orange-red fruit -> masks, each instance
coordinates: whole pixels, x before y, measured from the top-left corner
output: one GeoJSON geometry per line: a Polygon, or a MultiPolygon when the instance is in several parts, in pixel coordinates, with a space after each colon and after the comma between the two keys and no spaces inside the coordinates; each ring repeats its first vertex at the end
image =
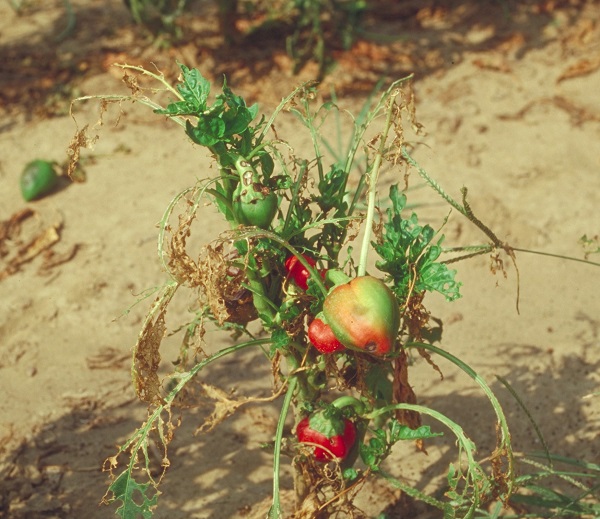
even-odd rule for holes
{"type": "MultiPolygon", "coordinates": [[[[310,278],[310,274],[304,265],[300,262],[296,256],[290,255],[286,260],[284,265],[289,274],[289,276],[302,290],[307,290],[308,286],[308,279],[310,278]]],[[[304,258],[313,268],[316,264],[316,260],[307,255],[303,255],[304,258]]]]}
{"type": "Polygon", "coordinates": [[[393,351],[400,324],[400,312],[396,297],[383,281],[370,276],[360,276],[347,283],[338,285],[331,290],[324,301],[323,310],[324,317],[331,328],[335,336],[345,347],[366,352],[376,356],[384,356],[393,351]]]}
{"type": "Polygon", "coordinates": [[[310,324],[308,328],[308,337],[310,341],[317,350],[323,354],[327,354],[343,350],[345,349],[344,345],[337,339],[330,326],[325,323],[319,318],[315,318],[310,324]]]}
{"type": "Polygon", "coordinates": [[[356,427],[352,421],[345,419],[343,421],[337,420],[332,423],[327,423],[327,421],[317,415],[302,419],[297,426],[296,432],[298,440],[303,443],[315,444],[314,455],[316,460],[325,462],[335,458],[339,460],[343,459],[349,454],[356,440],[356,427]],[[319,426],[323,426],[323,432],[319,431],[319,426]]]}

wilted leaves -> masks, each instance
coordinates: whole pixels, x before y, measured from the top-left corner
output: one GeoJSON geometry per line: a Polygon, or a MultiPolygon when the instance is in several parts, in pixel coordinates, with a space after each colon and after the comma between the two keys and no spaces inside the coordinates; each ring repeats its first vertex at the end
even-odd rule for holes
{"type": "Polygon", "coordinates": [[[162,401],[160,394],[160,381],[157,373],[161,359],[159,348],[166,331],[165,318],[167,307],[177,288],[178,284],[168,284],[156,300],[147,317],[134,349],[134,364],[133,368],[135,389],[140,400],[151,403],[157,403],[162,401]]]}

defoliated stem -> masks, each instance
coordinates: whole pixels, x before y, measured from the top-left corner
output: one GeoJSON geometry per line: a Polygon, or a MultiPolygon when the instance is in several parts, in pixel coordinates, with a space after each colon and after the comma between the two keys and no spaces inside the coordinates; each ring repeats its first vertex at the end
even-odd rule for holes
{"type": "Polygon", "coordinates": [[[288,378],[288,388],[281,409],[276,431],[274,453],[274,458],[273,467],[274,471],[273,478],[273,503],[268,514],[268,519],[280,519],[282,516],[279,494],[279,472],[280,466],[281,444],[283,436],[283,431],[286,419],[297,383],[297,377],[293,375],[288,378]]]}
{"type": "Polygon", "coordinates": [[[373,167],[369,174],[368,203],[367,214],[365,224],[365,228],[357,273],[358,276],[365,276],[368,254],[371,244],[370,244],[372,229],[374,218],[377,190],[376,190],[379,174],[385,151],[386,144],[389,132],[392,122],[392,117],[394,113],[394,99],[398,93],[392,93],[390,96],[388,110],[384,130],[381,136],[373,167]]]}

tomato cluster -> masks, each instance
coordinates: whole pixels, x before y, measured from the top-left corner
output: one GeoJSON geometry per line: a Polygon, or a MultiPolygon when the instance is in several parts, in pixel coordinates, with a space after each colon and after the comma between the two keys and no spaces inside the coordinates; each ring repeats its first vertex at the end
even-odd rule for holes
{"type": "MultiPolygon", "coordinates": [[[[400,314],[398,304],[394,295],[384,282],[371,276],[360,276],[343,283],[335,284],[327,294],[323,306],[323,311],[310,322],[308,329],[308,338],[315,348],[325,354],[340,351],[346,348],[366,352],[379,357],[385,356],[393,351],[400,323],[400,314]]],[[[289,256],[284,264],[289,276],[302,290],[307,290],[310,273],[296,256],[289,256]]],[[[311,267],[315,267],[317,263],[315,259],[306,255],[302,256],[311,267]]],[[[318,271],[324,278],[325,271],[318,271]]]]}

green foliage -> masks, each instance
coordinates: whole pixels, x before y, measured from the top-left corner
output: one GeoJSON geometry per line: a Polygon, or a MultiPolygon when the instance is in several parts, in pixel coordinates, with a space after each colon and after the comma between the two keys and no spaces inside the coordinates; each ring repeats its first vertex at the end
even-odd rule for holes
{"type": "Polygon", "coordinates": [[[519,486],[519,491],[512,496],[510,502],[520,507],[525,506],[528,510],[535,511],[536,517],[600,517],[600,465],[571,458],[544,453],[525,455],[521,460],[523,465],[533,467],[534,471],[521,474],[517,478],[516,482],[519,486]],[[548,461],[547,465],[531,458],[542,458],[548,461]]]}
{"type": "Polygon", "coordinates": [[[387,209],[387,220],[384,224],[381,241],[372,243],[374,249],[382,259],[376,262],[377,268],[389,275],[393,283],[393,289],[400,300],[405,300],[412,289],[418,293],[425,291],[436,291],[444,295],[448,301],[452,301],[460,297],[460,290],[461,283],[455,280],[456,271],[448,269],[446,265],[437,261],[442,252],[443,235],[433,244],[436,233],[433,228],[428,225],[419,225],[417,215],[413,212],[408,219],[403,218],[401,214],[406,205],[406,196],[400,192],[397,185],[392,185],[389,196],[393,206],[387,209]]]}
{"type": "Polygon", "coordinates": [[[394,444],[400,441],[411,441],[422,440],[442,436],[444,433],[432,433],[429,426],[421,426],[415,429],[412,429],[406,425],[402,424],[397,419],[392,419],[388,424],[387,429],[377,429],[373,431],[373,435],[368,442],[360,445],[360,456],[365,465],[375,472],[379,472],[379,466],[389,455],[394,444]]]}
{"type": "Polygon", "coordinates": [[[183,14],[187,6],[187,0],[125,0],[126,5],[130,11],[135,22],[149,30],[153,35],[168,34],[178,37],[180,34],[176,23],[178,18],[183,14]]]}
{"type": "Polygon", "coordinates": [[[585,234],[579,238],[579,244],[583,247],[586,259],[593,254],[600,254],[600,239],[597,235],[593,237],[589,237],[585,234]]]}
{"type": "MultiPolygon", "coordinates": [[[[217,143],[234,144],[243,135],[258,113],[258,105],[247,107],[244,99],[234,94],[224,81],[221,94],[217,95],[214,103],[209,107],[210,82],[203,77],[197,69],[190,69],[181,63],[182,81],[176,86],[183,100],[169,104],[165,109],[157,109],[154,113],[172,116],[192,116],[198,119],[195,125],[188,119],[186,123],[186,133],[196,143],[212,149],[217,143]]],[[[268,167],[273,165],[267,162],[268,167]]],[[[242,146],[240,151],[245,151],[242,146]]]]}
{"type": "Polygon", "coordinates": [[[347,208],[347,204],[344,200],[345,191],[347,179],[347,174],[343,169],[336,165],[332,165],[331,168],[318,183],[318,191],[314,198],[321,210],[326,213],[332,209],[336,208],[343,213],[347,208]],[[340,200],[342,200],[342,204],[340,206],[340,200]]]}
{"type": "Polygon", "coordinates": [[[113,481],[108,490],[113,493],[113,500],[121,501],[121,505],[117,508],[116,513],[123,519],[138,519],[142,517],[145,519],[152,517],[152,509],[156,506],[158,498],[158,493],[151,483],[147,483],[141,484],[136,482],[132,475],[132,469],[131,466],[125,470],[113,481]],[[149,490],[153,490],[153,495],[149,498],[147,494],[149,490]]]}
{"type": "Polygon", "coordinates": [[[367,8],[367,0],[290,0],[296,14],[294,22],[294,32],[287,40],[288,54],[294,59],[296,72],[310,59],[319,64],[319,77],[323,76],[331,63],[331,54],[330,49],[335,45],[348,49],[354,41],[355,34],[360,24],[362,14],[367,8]]]}

